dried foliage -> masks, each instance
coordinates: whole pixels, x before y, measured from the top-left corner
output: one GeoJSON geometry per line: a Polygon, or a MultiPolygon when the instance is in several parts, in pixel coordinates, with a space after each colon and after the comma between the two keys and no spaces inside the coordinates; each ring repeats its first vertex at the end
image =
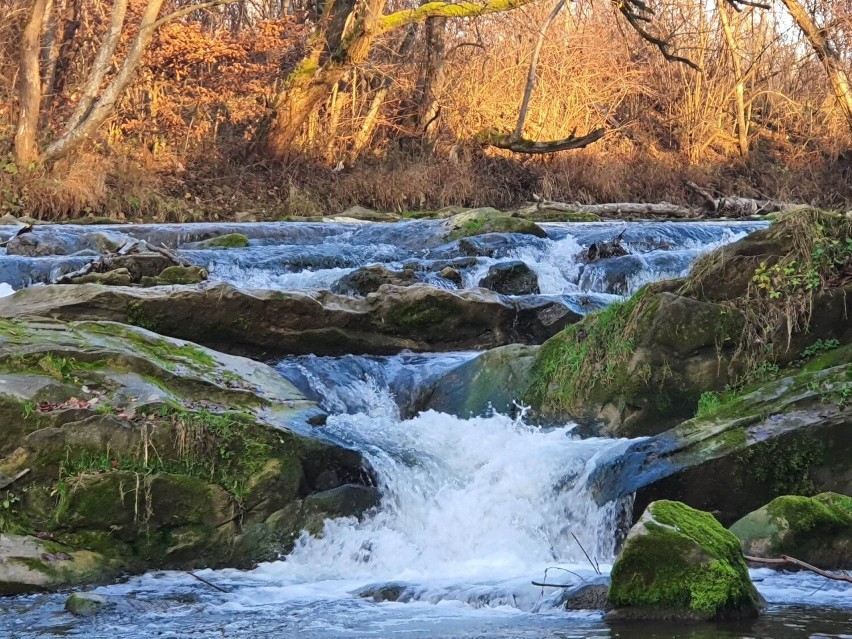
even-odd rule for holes
{"type": "MultiPolygon", "coordinates": [[[[321,108],[312,113],[298,140],[298,153],[286,164],[270,162],[256,147],[272,115],[274,96],[302,57],[317,17],[308,4],[257,0],[193,13],[158,30],[132,83],[114,113],[78,155],[51,166],[24,170],[11,161],[20,39],[30,0],[0,0],[0,212],[57,218],[89,214],[183,220],[248,208],[275,216],[318,214],[357,203],[383,209],[439,208],[450,204],[508,206],[535,194],[561,201],[685,201],[693,196],[683,183],[688,180],[724,193],[842,206],[850,200],[848,129],[834,102],[823,71],[779,7],[767,11],[747,6],[729,13],[743,75],[750,155],[744,159],[737,142],[735,98],[737,80],[714,0],[667,0],[656,5],[652,32],[665,35],[668,51],[693,61],[703,72],[669,62],[627,25],[609,3],[587,0],[568,5],[549,29],[537,65],[537,81],[522,136],[530,140],[557,140],[603,127],[608,134],[592,147],[534,159],[480,144],[489,131],[510,132],[514,128],[539,27],[553,5],[534,2],[511,12],[461,20],[431,19],[410,32],[398,30],[379,36],[368,59],[338,82],[321,108]]],[[[109,24],[111,3],[94,0],[53,0],[59,78],[42,111],[44,135],[57,135],[69,118],[109,24]]],[[[839,48],[852,41],[852,23],[842,6],[822,0],[820,14],[839,48]]],[[[146,0],[131,0],[116,59],[128,48],[146,0]]],[[[172,12],[193,2],[172,0],[163,9],[172,12]]],[[[400,2],[393,9],[415,6],[400,2]]]]}

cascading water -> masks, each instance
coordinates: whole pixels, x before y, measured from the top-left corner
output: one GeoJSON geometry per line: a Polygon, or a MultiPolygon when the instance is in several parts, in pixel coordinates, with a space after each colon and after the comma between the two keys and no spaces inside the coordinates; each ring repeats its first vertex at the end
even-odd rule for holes
{"type": "MultiPolygon", "coordinates": [[[[557,608],[558,590],[532,586],[551,567],[547,581],[572,584],[595,575],[586,553],[606,572],[613,557],[616,533],[631,504],[596,505],[587,484],[593,470],[618,458],[630,441],[576,438],[570,424],[544,430],[496,413],[465,419],[432,411],[417,413],[419,391],[478,354],[468,353],[403,354],[387,357],[293,357],[278,363],[277,370],[331,414],[322,428],[327,436],[359,450],[372,466],[381,494],[381,505],[360,520],[345,518],[326,521],[322,537],[302,536],[291,555],[249,571],[204,571],[197,574],[222,590],[216,590],[184,573],[153,573],[96,590],[121,602],[113,614],[71,624],[61,612],[63,594],[0,599],[0,636],[21,639],[63,635],[95,639],[177,637],[245,639],[263,636],[296,636],[317,639],[404,635],[408,637],[612,637],[597,613],[568,613],[557,608]],[[390,586],[404,603],[377,603],[363,596],[390,586]]],[[[447,263],[458,269],[464,289],[477,287],[492,265],[521,259],[536,273],[541,294],[558,299],[580,313],[608,304],[651,280],[683,275],[699,255],[765,225],[761,222],[544,224],[548,238],[494,235],[447,243],[441,221],[394,224],[344,224],[160,225],[105,229],[172,247],[219,279],[244,288],[322,290],[363,264],[413,269],[422,281],[450,289],[458,286],[439,275],[447,263]],[[247,232],[252,243],[248,248],[214,252],[186,244],[223,232],[247,232]],[[619,238],[630,254],[585,264],[581,253],[592,244],[619,238]]],[[[0,281],[17,289],[75,269],[93,257],[85,252],[87,228],[62,227],[66,253],[44,258],[0,254],[0,281]]],[[[840,586],[813,576],[754,571],[760,589],[772,602],[847,607],[840,586]]],[[[838,636],[847,616],[822,610],[766,618],[770,628],[701,636],[796,637],[791,625],[805,623],[810,632],[838,636]]],[[[672,639],[686,635],[677,627],[655,635],[672,639]]]]}

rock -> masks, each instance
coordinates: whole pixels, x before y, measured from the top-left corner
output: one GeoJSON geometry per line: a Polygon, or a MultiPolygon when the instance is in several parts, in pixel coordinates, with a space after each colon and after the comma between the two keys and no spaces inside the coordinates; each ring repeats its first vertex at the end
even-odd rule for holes
{"type": "Polygon", "coordinates": [[[244,212],[236,212],[234,219],[236,223],[242,223],[257,222],[258,220],[257,216],[250,212],[242,211],[244,212]]]}
{"type": "Polygon", "coordinates": [[[772,226],[701,258],[688,278],[646,285],[625,303],[612,305],[551,338],[540,350],[532,374],[534,380],[524,400],[544,418],[554,421],[576,420],[591,434],[634,437],[658,434],[692,416],[702,392],[722,390],[758,373],[760,365],[777,368],[797,361],[810,345],[830,340],[841,343],[852,342],[852,324],[847,320],[845,300],[852,291],[852,283],[839,272],[822,276],[826,284],[807,291],[800,287],[790,295],[778,293],[773,298],[767,293],[757,302],[756,270],[768,259],[764,251],[779,250],[791,260],[803,250],[792,238],[815,241],[827,229],[833,229],[831,240],[844,245],[847,237],[852,240],[852,227],[836,216],[815,212],[799,212],[781,218],[772,226]],[[804,310],[794,313],[790,304],[804,310]]]}
{"type": "Polygon", "coordinates": [[[332,220],[342,218],[361,221],[380,222],[393,222],[401,219],[399,215],[391,212],[380,212],[356,205],[339,214],[335,215],[329,216],[332,220]]]}
{"type": "Polygon", "coordinates": [[[132,277],[129,271],[125,268],[119,268],[100,273],[94,272],[72,278],[72,283],[77,284],[85,284],[89,283],[94,284],[114,286],[129,286],[132,282],[132,277]]]}
{"type": "Polygon", "coordinates": [[[656,499],[673,498],[713,514],[726,526],[782,495],[819,493],[823,490],[852,495],[852,452],[848,426],[852,419],[852,404],[841,400],[852,371],[852,344],[826,354],[787,376],[761,384],[742,393],[720,398],[717,406],[711,413],[690,420],[657,436],[632,444],[615,463],[596,469],[590,479],[596,499],[601,503],[635,494],[635,513],[656,499]]]}
{"type": "Polygon", "coordinates": [[[561,593],[557,605],[567,610],[597,610],[608,611],[611,607],[608,596],[611,581],[609,576],[603,575],[583,582],[571,588],[566,589],[561,593]]]}
{"type": "Polygon", "coordinates": [[[287,354],[338,355],[348,353],[393,354],[405,349],[416,351],[441,351],[490,348],[509,343],[538,343],[581,317],[559,302],[541,296],[512,300],[484,290],[453,291],[422,285],[403,287],[388,285],[365,297],[345,297],[326,292],[241,291],[225,283],[203,289],[195,287],[149,288],[103,287],[93,285],[32,287],[0,299],[0,317],[50,316],[68,320],[114,321],[133,324],[164,334],[191,340],[234,353],[250,353],[262,358],[287,354]]]}
{"type": "Polygon", "coordinates": [[[359,295],[363,296],[378,291],[380,287],[386,284],[391,284],[397,286],[408,286],[418,282],[417,274],[412,270],[394,271],[382,265],[374,265],[359,268],[344,276],[330,287],[332,292],[345,295],[359,295]]]}
{"type": "Polygon", "coordinates": [[[729,529],[740,539],[744,554],[764,558],[779,558],[784,555],[790,556],[827,570],[843,570],[852,568],[852,497],[829,492],[810,497],[788,495],[779,497],[768,504],[740,519],[729,529]]]}
{"type": "Polygon", "coordinates": [[[448,230],[447,238],[453,240],[492,233],[511,233],[527,235],[543,238],[547,237],[547,233],[543,229],[533,222],[524,218],[513,217],[491,208],[483,208],[468,211],[449,218],[446,225],[448,230]]]}
{"type": "Polygon", "coordinates": [[[26,469],[26,488],[17,504],[3,512],[5,526],[45,538],[23,537],[10,549],[0,547],[0,591],[27,592],[102,580],[116,572],[234,566],[244,568],[287,552],[303,527],[316,532],[326,517],[356,516],[375,502],[367,500],[376,489],[357,485],[371,479],[360,455],[323,439],[323,432],[307,423],[321,412],[271,367],[128,326],[106,322],[66,323],[42,319],[31,322],[0,320],[0,360],[4,368],[0,404],[0,475],[13,478],[26,469]],[[289,520],[297,529],[283,527],[275,512],[303,512],[303,517],[289,520]],[[332,475],[340,488],[324,494],[318,486],[332,475]],[[313,493],[320,493],[313,508],[302,508],[313,493]]]}
{"type": "Polygon", "coordinates": [[[504,295],[518,295],[539,294],[540,292],[537,274],[523,261],[515,261],[500,263],[490,267],[488,273],[480,282],[480,286],[504,295]]]}
{"type": "Polygon", "coordinates": [[[336,488],[312,494],[304,500],[304,508],[324,514],[329,517],[351,517],[358,516],[379,505],[379,493],[376,487],[353,484],[347,484],[336,488]]]}
{"type": "Polygon", "coordinates": [[[104,556],[89,550],[76,549],[54,542],[39,539],[33,536],[6,534],[0,534],[0,595],[12,595],[53,590],[72,585],[97,582],[110,578],[116,574],[115,568],[104,556]]]}
{"type": "Polygon", "coordinates": [[[520,215],[526,219],[536,222],[596,222],[601,221],[601,217],[593,213],[550,209],[545,206],[532,211],[524,211],[520,215]]]}
{"type": "Polygon", "coordinates": [[[463,286],[463,278],[460,272],[454,268],[448,266],[439,271],[439,275],[443,278],[453,283],[460,288],[463,286]]]}
{"type": "Polygon", "coordinates": [[[607,621],[632,620],[673,620],[714,621],[755,618],[760,614],[761,600],[752,583],[736,537],[728,531],[711,515],[673,501],[660,501],[649,504],[639,521],[630,531],[623,548],[612,569],[609,599],[615,609],[606,616],[607,621]]]}
{"type": "Polygon", "coordinates": [[[196,284],[206,280],[208,276],[206,269],[196,266],[171,266],[164,269],[155,277],[149,277],[143,276],[139,282],[144,286],[173,285],[187,285],[196,284]]]}
{"type": "Polygon", "coordinates": [[[10,240],[7,245],[7,254],[12,255],[35,256],[39,257],[59,255],[70,255],[88,249],[93,250],[100,254],[106,254],[114,252],[118,247],[128,239],[124,234],[111,231],[97,231],[81,233],[76,233],[54,227],[35,228],[32,232],[17,235],[10,240]]]}
{"type": "Polygon", "coordinates": [[[197,242],[188,243],[181,248],[188,249],[217,249],[240,248],[245,248],[249,246],[249,240],[247,236],[241,233],[228,233],[197,242]]]}
{"type": "Polygon", "coordinates": [[[389,582],[391,583],[372,584],[365,587],[354,593],[358,598],[371,599],[375,602],[396,602],[405,603],[411,600],[412,596],[411,591],[411,585],[399,582],[389,582]]]}
{"type": "Polygon", "coordinates": [[[487,351],[475,359],[460,366],[441,378],[422,395],[416,410],[433,410],[466,418],[475,415],[482,415],[492,410],[502,414],[513,414],[516,409],[515,402],[524,396],[530,383],[530,372],[538,347],[512,344],[487,351]]]}
{"type": "Polygon", "coordinates": [[[104,597],[93,593],[73,593],[66,601],[64,607],[66,611],[76,616],[87,617],[94,616],[110,608],[112,603],[104,597]]]}

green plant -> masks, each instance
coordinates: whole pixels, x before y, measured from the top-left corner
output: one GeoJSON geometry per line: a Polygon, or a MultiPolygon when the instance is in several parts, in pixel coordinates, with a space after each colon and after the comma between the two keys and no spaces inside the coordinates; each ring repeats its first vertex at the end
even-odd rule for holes
{"type": "Polygon", "coordinates": [[[801,358],[803,360],[808,360],[818,355],[838,348],[840,344],[838,340],[834,339],[825,340],[819,339],[814,342],[814,343],[807,347],[802,351],[801,358]]]}
{"type": "Polygon", "coordinates": [[[28,419],[34,415],[37,411],[38,406],[36,402],[29,400],[25,400],[22,405],[23,415],[24,419],[28,419]]]}
{"type": "Polygon", "coordinates": [[[716,412],[723,403],[719,395],[715,392],[707,391],[700,396],[696,412],[696,417],[701,418],[711,415],[716,412]]]}

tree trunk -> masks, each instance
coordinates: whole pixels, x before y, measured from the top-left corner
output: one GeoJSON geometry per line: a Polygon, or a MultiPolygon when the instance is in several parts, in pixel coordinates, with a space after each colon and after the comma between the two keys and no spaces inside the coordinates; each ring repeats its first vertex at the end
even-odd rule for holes
{"type": "Polygon", "coordinates": [[[838,104],[847,122],[851,134],[852,132],[852,94],[848,77],[843,67],[843,62],[837,51],[827,37],[825,30],[818,27],[805,8],[798,0],[781,0],[813,48],[818,58],[824,67],[830,82],[838,104]]]}
{"type": "Polygon", "coordinates": [[[19,167],[25,167],[38,160],[39,152],[37,136],[42,95],[42,82],[40,70],[40,52],[41,34],[50,0],[35,0],[22,37],[19,89],[19,113],[14,145],[15,160],[19,167]]]}
{"type": "Polygon", "coordinates": [[[742,73],[740,58],[735,35],[728,16],[725,0],[717,0],[717,9],[719,13],[727,46],[730,52],[735,76],[735,90],[736,130],[740,156],[747,160],[749,154],[748,131],[749,126],[746,111],[744,93],[745,79],[742,73]]]}
{"type": "Polygon", "coordinates": [[[368,56],[372,43],[374,28],[387,0],[328,0],[322,17],[313,36],[309,52],[290,75],[276,100],[274,117],[267,141],[269,149],[273,156],[281,158],[287,156],[308,116],[326,100],[338,82],[342,80],[351,66],[361,63],[368,56]]]}
{"type": "Polygon", "coordinates": [[[430,18],[425,24],[426,67],[418,83],[416,103],[417,113],[416,127],[417,132],[423,135],[427,142],[431,142],[435,139],[438,128],[437,123],[440,111],[437,96],[443,82],[446,50],[445,45],[446,18],[430,18]]]}

